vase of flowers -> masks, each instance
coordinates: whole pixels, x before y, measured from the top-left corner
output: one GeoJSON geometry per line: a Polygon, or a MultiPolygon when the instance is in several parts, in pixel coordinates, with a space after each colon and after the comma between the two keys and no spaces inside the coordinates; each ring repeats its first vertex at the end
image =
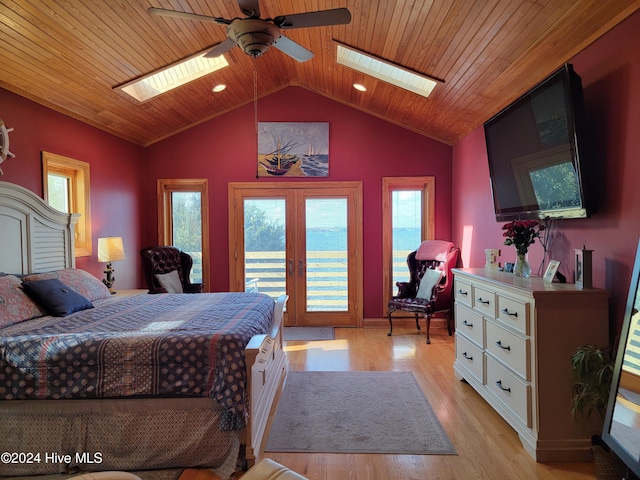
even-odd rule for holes
{"type": "Polygon", "coordinates": [[[528,247],[534,243],[536,238],[540,238],[540,234],[546,227],[536,220],[515,220],[506,224],[501,228],[505,231],[502,236],[506,237],[504,244],[508,246],[515,246],[517,255],[514,271],[515,276],[531,277],[531,268],[528,261],[528,247]]]}
{"type": "Polygon", "coordinates": [[[516,260],[513,271],[515,276],[527,277],[531,277],[531,267],[528,261],[528,253],[522,253],[517,250],[516,260]]]}

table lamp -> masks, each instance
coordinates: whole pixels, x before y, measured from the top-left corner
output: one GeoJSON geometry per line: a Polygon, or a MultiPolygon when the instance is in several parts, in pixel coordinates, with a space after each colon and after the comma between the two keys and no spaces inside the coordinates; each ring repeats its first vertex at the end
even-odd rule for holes
{"type": "Polygon", "coordinates": [[[115,281],[114,270],[111,262],[125,259],[125,255],[122,237],[108,237],[104,238],[98,238],[98,262],[107,262],[106,268],[104,271],[106,278],[102,281],[108,287],[111,294],[115,294],[117,292],[112,288],[115,281]]]}

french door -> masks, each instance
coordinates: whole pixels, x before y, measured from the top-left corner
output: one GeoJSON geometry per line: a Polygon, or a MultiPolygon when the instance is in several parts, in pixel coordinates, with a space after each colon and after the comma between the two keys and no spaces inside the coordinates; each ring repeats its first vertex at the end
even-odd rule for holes
{"type": "Polygon", "coordinates": [[[230,284],[232,290],[257,290],[275,297],[285,293],[289,295],[285,320],[285,325],[312,326],[358,326],[362,324],[362,209],[361,205],[362,187],[360,182],[333,182],[320,184],[305,182],[261,182],[257,183],[233,183],[229,184],[230,284]]]}

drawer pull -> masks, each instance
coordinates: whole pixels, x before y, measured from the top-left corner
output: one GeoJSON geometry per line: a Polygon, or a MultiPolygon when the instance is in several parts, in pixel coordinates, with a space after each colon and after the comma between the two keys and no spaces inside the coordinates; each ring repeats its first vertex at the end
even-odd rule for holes
{"type": "Polygon", "coordinates": [[[473,356],[472,356],[468,354],[466,353],[468,352],[463,352],[462,355],[465,359],[472,361],[473,360],[473,356]]]}
{"type": "Polygon", "coordinates": [[[501,341],[501,340],[498,341],[494,343],[500,348],[504,350],[510,351],[510,346],[504,346],[501,341]]]}
{"type": "Polygon", "coordinates": [[[518,313],[517,311],[513,313],[509,312],[507,308],[506,308],[502,310],[502,312],[509,316],[518,317],[518,313]]]}
{"type": "Polygon", "coordinates": [[[464,291],[460,289],[456,292],[460,295],[468,296],[468,292],[466,291],[464,291]]]}
{"type": "Polygon", "coordinates": [[[469,323],[467,320],[462,321],[463,325],[469,327],[469,328],[473,328],[473,323],[469,323]]]}
{"type": "Polygon", "coordinates": [[[482,297],[479,297],[478,300],[478,302],[483,304],[488,305],[490,304],[490,301],[488,300],[483,300],[482,297]]]}
{"type": "Polygon", "coordinates": [[[511,391],[510,387],[504,387],[501,380],[497,380],[499,381],[496,381],[496,385],[503,391],[508,392],[510,393],[511,391]]]}

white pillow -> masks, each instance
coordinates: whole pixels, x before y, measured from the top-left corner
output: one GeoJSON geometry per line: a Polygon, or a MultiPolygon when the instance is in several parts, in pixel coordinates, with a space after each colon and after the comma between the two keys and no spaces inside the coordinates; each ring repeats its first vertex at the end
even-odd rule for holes
{"type": "Polygon", "coordinates": [[[168,273],[164,274],[157,274],[156,277],[160,285],[169,293],[183,293],[183,288],[180,280],[179,275],[177,270],[173,270],[168,273]]]}
{"type": "Polygon", "coordinates": [[[440,282],[442,275],[442,271],[438,270],[427,268],[420,282],[419,288],[415,298],[430,300],[432,296],[434,287],[440,282]]]}

